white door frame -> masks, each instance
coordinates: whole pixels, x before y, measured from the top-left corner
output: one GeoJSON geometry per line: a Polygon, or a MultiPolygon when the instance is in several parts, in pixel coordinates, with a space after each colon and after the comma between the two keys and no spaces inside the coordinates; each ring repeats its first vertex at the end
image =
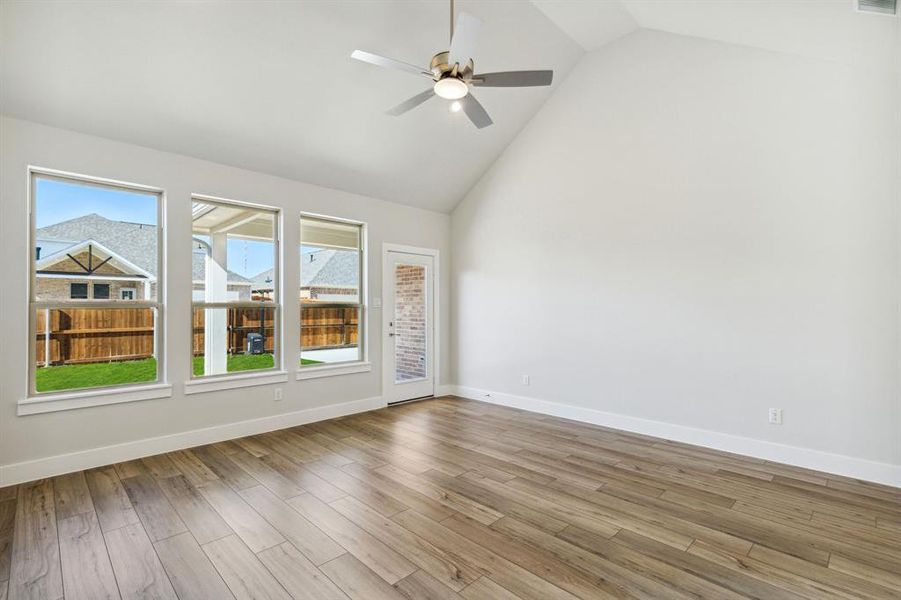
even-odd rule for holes
{"type": "MultiPolygon", "coordinates": [[[[441,344],[440,319],[440,252],[436,249],[389,243],[382,243],[382,299],[387,298],[391,277],[389,277],[389,252],[414,254],[433,257],[433,291],[432,316],[433,353],[432,362],[433,386],[432,395],[437,397],[440,378],[440,350],[441,344]]],[[[386,403],[389,393],[389,386],[395,376],[390,371],[388,356],[393,350],[391,337],[387,335],[389,317],[387,307],[383,305],[382,310],[381,328],[382,338],[382,396],[386,403]]]]}

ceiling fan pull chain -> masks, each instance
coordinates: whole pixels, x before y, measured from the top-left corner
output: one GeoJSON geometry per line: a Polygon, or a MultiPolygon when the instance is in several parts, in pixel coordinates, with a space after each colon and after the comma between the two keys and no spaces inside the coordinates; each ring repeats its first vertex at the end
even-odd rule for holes
{"type": "Polygon", "coordinates": [[[454,32],[454,0],[450,0],[450,40],[452,43],[454,32]]]}

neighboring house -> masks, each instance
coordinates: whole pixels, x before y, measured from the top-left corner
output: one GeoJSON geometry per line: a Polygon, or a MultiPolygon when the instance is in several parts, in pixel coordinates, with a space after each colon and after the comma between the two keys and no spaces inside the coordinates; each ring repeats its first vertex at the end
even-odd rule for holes
{"type": "MultiPolygon", "coordinates": [[[[194,237],[192,241],[193,245],[192,260],[192,299],[200,301],[204,300],[204,289],[206,258],[210,252],[210,245],[205,241],[194,237]]],[[[227,271],[227,301],[238,300],[251,300],[251,284],[250,280],[232,271],[227,271]]]]}
{"type": "MultiPolygon", "coordinates": [[[[360,278],[359,254],[357,251],[326,249],[301,254],[300,276],[301,284],[300,296],[303,301],[334,302],[356,302],[360,278]]],[[[251,278],[252,292],[254,297],[270,297],[274,286],[272,269],[269,269],[251,278]]]]}
{"type": "MultiPolygon", "coordinates": [[[[157,279],[157,227],[152,225],[111,220],[96,214],[91,214],[37,229],[35,243],[36,267],[36,297],[41,300],[88,300],[92,299],[137,300],[154,297],[157,279]]],[[[205,252],[203,242],[197,241],[192,259],[192,276],[195,290],[203,286],[205,252]]],[[[228,290],[240,299],[250,299],[250,282],[246,278],[228,271],[228,290]]]]}

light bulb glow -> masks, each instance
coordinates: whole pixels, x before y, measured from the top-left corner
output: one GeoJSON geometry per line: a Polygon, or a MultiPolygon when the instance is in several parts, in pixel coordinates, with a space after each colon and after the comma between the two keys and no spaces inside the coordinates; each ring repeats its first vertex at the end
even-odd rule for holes
{"type": "Polygon", "coordinates": [[[462,105],[459,101],[455,101],[450,104],[450,111],[454,113],[458,112],[462,109],[462,105]]]}
{"type": "Polygon", "coordinates": [[[435,94],[442,98],[450,100],[457,100],[466,96],[469,90],[468,86],[463,80],[453,77],[446,77],[436,82],[434,86],[434,90],[435,94]]]}

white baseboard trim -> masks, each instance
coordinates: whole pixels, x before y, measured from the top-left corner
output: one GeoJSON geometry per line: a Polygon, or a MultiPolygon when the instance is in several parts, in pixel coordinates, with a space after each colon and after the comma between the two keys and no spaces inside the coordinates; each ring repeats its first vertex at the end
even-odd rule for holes
{"type": "Polygon", "coordinates": [[[453,393],[461,397],[622,430],[786,464],[893,486],[901,488],[901,466],[751,438],[613,413],[521,396],[462,386],[454,386],[453,393]]]}
{"type": "Polygon", "coordinates": [[[436,387],[435,397],[439,397],[443,396],[452,395],[455,393],[456,386],[448,384],[441,384],[436,387]]]}
{"type": "Polygon", "coordinates": [[[152,455],[300,425],[381,408],[387,406],[380,396],[365,399],[317,407],[286,413],[145,439],[7,465],[0,465],[0,487],[6,486],[152,455]]]}

